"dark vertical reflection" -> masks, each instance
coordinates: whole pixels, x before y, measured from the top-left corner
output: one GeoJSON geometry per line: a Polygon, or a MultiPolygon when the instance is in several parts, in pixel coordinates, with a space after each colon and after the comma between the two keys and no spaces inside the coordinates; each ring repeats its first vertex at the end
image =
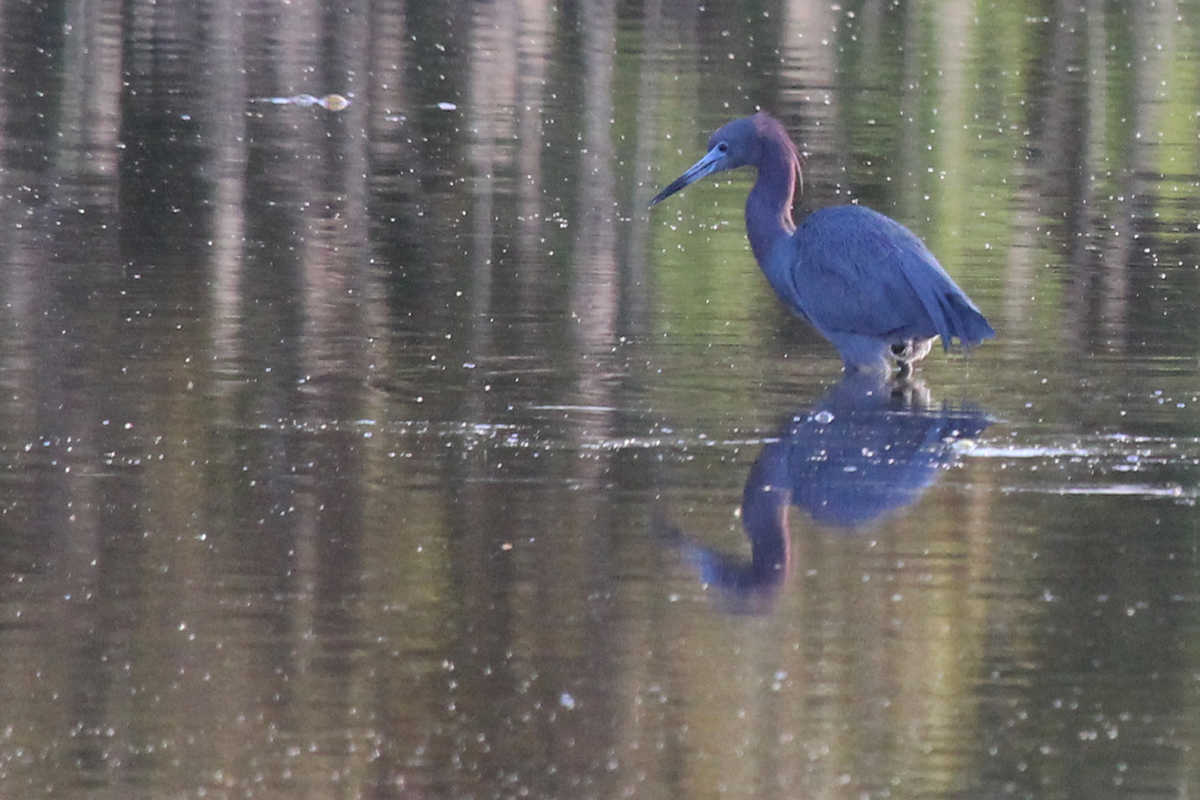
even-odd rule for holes
{"type": "Polygon", "coordinates": [[[105,734],[108,700],[130,688],[118,671],[96,667],[112,645],[112,606],[128,589],[107,566],[128,553],[129,542],[114,541],[107,532],[130,527],[134,481],[113,481],[104,492],[96,482],[96,458],[124,435],[101,422],[106,418],[126,424],[140,417],[144,401],[125,393],[120,369],[130,353],[129,342],[108,308],[121,284],[116,186],[121,57],[117,5],[76,3],[68,6],[64,26],[80,32],[53,44],[65,52],[56,129],[59,139],[49,155],[45,201],[27,221],[38,232],[32,255],[31,396],[26,404],[35,410],[31,435],[42,444],[46,476],[31,486],[29,525],[49,547],[33,572],[45,580],[46,602],[34,609],[50,650],[43,651],[54,684],[66,690],[68,698],[56,722],[78,724],[80,733],[73,748],[56,763],[41,763],[46,786],[56,771],[74,763],[81,776],[105,782],[120,778],[105,757],[108,747],[129,748],[129,727],[111,741],[105,734]]]}
{"type": "MultiPolygon", "coordinates": [[[[617,365],[612,364],[622,280],[617,261],[617,201],[613,134],[617,32],[617,12],[615,0],[600,0],[583,4],[575,21],[582,31],[581,125],[577,227],[571,263],[573,281],[570,304],[577,372],[576,402],[589,409],[581,416],[576,436],[601,441],[613,435],[617,422],[613,408],[617,365]]],[[[614,509],[596,491],[587,491],[570,504],[569,513],[586,523],[575,558],[581,571],[571,601],[587,618],[585,638],[572,657],[550,672],[555,682],[567,690],[572,701],[589,705],[596,715],[570,717],[564,732],[588,743],[587,752],[558,751],[557,756],[565,768],[561,791],[592,772],[614,745],[610,721],[616,711],[615,600],[607,590],[615,570],[612,538],[614,509]],[[579,669],[597,678],[585,684],[570,679],[579,669]]],[[[576,471],[577,479],[589,488],[599,486],[612,466],[607,457],[585,460],[576,471]]],[[[573,634],[563,627],[554,631],[555,641],[565,643],[573,634]]]]}
{"type": "MultiPolygon", "coordinates": [[[[48,54],[61,42],[62,19],[47,8],[0,6],[0,65],[9,76],[21,65],[26,81],[0,81],[0,223],[5,233],[0,238],[0,362],[0,412],[10,441],[40,441],[39,396],[41,349],[49,344],[33,334],[44,314],[47,254],[53,250],[47,224],[34,216],[53,222],[57,214],[38,211],[47,202],[52,180],[50,135],[57,116],[57,101],[62,79],[48,54]]],[[[22,583],[49,583],[47,573],[63,544],[53,520],[45,519],[38,497],[40,480],[24,471],[7,483],[2,494],[3,517],[0,521],[0,611],[6,624],[0,649],[0,668],[7,679],[0,683],[0,695],[11,719],[24,718],[25,724],[14,730],[11,747],[33,746],[53,740],[71,715],[61,704],[49,707],[37,696],[36,685],[26,676],[54,666],[52,677],[60,680],[62,640],[78,633],[60,634],[53,624],[60,613],[48,603],[26,604],[22,583]]],[[[18,785],[42,792],[60,764],[54,763],[12,768],[9,773],[18,785]]],[[[45,470],[46,484],[59,479],[45,470]]],[[[61,607],[61,595],[54,595],[53,605],[61,607]]]]}
{"type": "MultiPolygon", "coordinates": [[[[540,0],[523,0],[518,6],[522,24],[514,113],[516,118],[515,144],[517,209],[516,257],[518,304],[523,316],[533,317],[546,305],[543,301],[550,278],[546,264],[544,229],[545,211],[543,207],[544,177],[543,157],[546,147],[545,125],[546,105],[545,94],[551,60],[554,7],[540,0]]],[[[530,338],[526,345],[530,351],[546,346],[541,338],[530,338]]]]}
{"type": "MultiPolygon", "coordinates": [[[[237,0],[217,0],[202,19],[201,35],[204,46],[212,55],[212,70],[199,95],[202,110],[199,119],[201,141],[205,141],[203,179],[210,201],[206,222],[211,246],[206,268],[207,285],[205,325],[210,373],[199,379],[201,389],[212,398],[214,415],[223,420],[236,419],[241,367],[254,345],[245,339],[245,312],[241,304],[246,283],[247,173],[249,150],[246,105],[246,72],[248,68],[246,19],[237,0]]],[[[225,734],[213,736],[206,756],[216,763],[231,763],[250,745],[250,737],[222,725],[218,721],[235,718],[248,700],[239,680],[222,682],[209,696],[214,728],[225,734]]],[[[209,503],[219,509],[210,517],[214,528],[235,524],[235,517],[222,497],[229,484],[214,480],[209,503]]]]}
{"type": "Polygon", "coordinates": [[[1087,118],[1085,142],[1083,212],[1086,218],[1087,235],[1079,237],[1080,246],[1075,258],[1083,263],[1088,258],[1084,248],[1097,250],[1102,263],[1101,344],[1101,348],[1113,352],[1123,352],[1127,346],[1129,249],[1132,231],[1118,220],[1117,235],[1106,240],[1099,235],[1105,226],[1099,211],[1103,206],[1103,184],[1099,178],[1107,168],[1104,157],[1110,146],[1107,123],[1111,103],[1110,94],[1109,51],[1104,4],[1098,0],[1089,0],[1086,7],[1087,29],[1087,63],[1092,79],[1086,83],[1087,118]]]}
{"type": "MultiPolygon", "coordinates": [[[[454,599],[447,663],[451,672],[434,690],[441,696],[450,694],[455,698],[436,732],[430,754],[442,774],[458,769],[467,785],[485,785],[501,774],[505,752],[495,752],[488,735],[502,727],[508,706],[491,698],[512,697],[515,687],[505,661],[513,643],[514,611],[510,591],[514,581],[512,560],[502,557],[500,546],[509,537],[511,510],[489,478],[489,464],[467,448],[456,447],[447,468],[448,490],[452,496],[450,586],[454,599]],[[447,692],[448,683],[458,691],[447,692]]],[[[467,292],[464,358],[473,364],[485,364],[497,355],[497,289],[497,194],[502,191],[500,173],[509,152],[519,25],[513,2],[503,1],[463,5],[472,16],[459,54],[466,60],[465,93],[469,102],[463,112],[471,170],[471,226],[465,286],[467,292]]],[[[463,418],[484,426],[489,420],[488,399],[472,371],[461,406],[463,418]]]]}
{"type": "Polygon", "coordinates": [[[1065,232],[1078,234],[1064,237],[1069,242],[1076,270],[1069,280],[1067,310],[1062,333],[1075,348],[1084,348],[1085,320],[1091,265],[1081,256],[1087,253],[1081,217],[1085,212],[1083,201],[1083,183],[1087,175],[1080,165],[1086,163],[1087,137],[1078,135],[1081,130],[1087,130],[1085,110],[1082,104],[1083,66],[1086,62],[1087,26],[1092,22],[1099,24],[1099,20],[1089,21],[1083,4],[1072,2],[1055,3],[1053,22],[1053,40],[1046,66],[1046,92],[1043,96],[1045,128],[1041,133],[1043,173],[1040,179],[1043,196],[1054,202],[1065,202],[1070,204],[1044,209],[1061,219],[1065,232]]]}
{"type": "MultiPolygon", "coordinates": [[[[220,373],[228,374],[235,369],[242,355],[238,333],[242,322],[239,301],[243,287],[243,247],[246,225],[244,200],[246,191],[245,173],[248,159],[245,109],[246,87],[245,18],[234,0],[215,1],[207,20],[207,45],[216,56],[211,81],[207,83],[206,110],[202,122],[205,128],[203,136],[211,146],[208,152],[211,160],[208,170],[213,193],[212,228],[213,253],[210,262],[210,277],[212,358],[220,373]]],[[[212,388],[227,400],[233,384],[225,380],[212,388]]]]}
{"type": "MultiPolygon", "coordinates": [[[[612,133],[613,108],[613,78],[616,37],[616,14],[614,2],[602,1],[582,4],[579,24],[583,32],[582,135],[581,146],[579,231],[574,259],[575,273],[571,312],[575,325],[576,351],[585,359],[594,359],[614,341],[619,286],[616,261],[616,207],[612,133]]],[[[604,391],[596,382],[603,376],[585,363],[580,365],[582,379],[581,398],[598,406],[603,405],[604,391]]]]}
{"type": "MultiPolygon", "coordinates": [[[[1142,55],[1133,61],[1129,91],[1130,117],[1125,140],[1115,148],[1125,151],[1128,160],[1115,186],[1119,192],[1106,227],[1110,229],[1109,242],[1094,268],[1100,272],[1088,303],[1098,323],[1092,335],[1098,340],[1094,350],[1133,345],[1128,328],[1131,323],[1150,327],[1150,337],[1165,346],[1175,337],[1173,319],[1190,318],[1190,310],[1200,310],[1200,302],[1192,298],[1183,309],[1164,312],[1151,297],[1161,296],[1161,268],[1182,266],[1168,258],[1178,252],[1162,234],[1174,233],[1161,218],[1176,219],[1178,213],[1170,208],[1176,201],[1167,192],[1168,183],[1176,177],[1162,170],[1179,161],[1165,156],[1178,146],[1167,140],[1164,130],[1168,123],[1167,88],[1175,82],[1169,64],[1180,57],[1179,8],[1175,2],[1164,2],[1128,16],[1132,49],[1142,55]]],[[[1165,347],[1166,352],[1193,356],[1198,339],[1190,336],[1182,348],[1165,347]]],[[[1195,213],[1194,203],[1192,213],[1184,216],[1188,229],[1195,213]]]]}
{"type": "MultiPolygon", "coordinates": [[[[0,738],[0,796],[678,796],[969,795],[981,782],[999,792],[1070,794],[1072,775],[1095,798],[1116,778],[1177,795],[1196,730],[1183,715],[1195,659],[1193,390],[1170,392],[1190,378],[1195,346],[1195,2],[980,7],[904,2],[416,2],[136,2],[0,3],[0,697],[8,720],[0,738]],[[809,153],[806,207],[861,197],[943,237],[1006,331],[971,363],[933,362],[929,383],[961,381],[1004,406],[1003,443],[944,477],[917,505],[862,535],[775,537],[760,566],[791,557],[792,579],[772,587],[773,613],[751,620],[725,618],[647,529],[652,497],[684,510],[713,546],[744,557],[736,493],[780,412],[819,394],[823,356],[801,358],[767,325],[741,232],[740,177],[688,196],[706,214],[648,217],[641,208],[666,158],[692,162],[701,133],[757,104],[782,114],[809,153]],[[1032,426],[1079,434],[1038,472],[1022,450],[1032,426]],[[265,100],[332,91],[352,98],[345,111],[265,100]],[[1103,471],[1118,443],[1149,431],[1118,469],[1103,471]],[[1137,418],[1129,399],[1162,389],[1164,403],[1137,418]],[[1158,496],[1087,496],[1079,490],[1138,491],[1147,484],[1158,496]]],[[[754,530],[780,533],[779,508],[767,505],[754,530]]]]}
{"type": "Polygon", "coordinates": [[[502,168],[503,150],[513,138],[510,124],[514,105],[516,38],[520,20],[513,1],[496,0],[474,6],[469,51],[471,55],[470,96],[465,117],[471,136],[471,159],[474,172],[474,200],[470,282],[471,288],[469,354],[477,359],[492,355],[491,330],[495,322],[492,317],[495,226],[496,172],[502,168]]]}
{"type": "Polygon", "coordinates": [[[920,208],[921,165],[925,162],[921,150],[922,126],[930,123],[922,102],[923,86],[933,78],[922,66],[928,51],[920,45],[923,32],[922,5],[908,3],[895,10],[903,34],[901,50],[902,68],[899,78],[901,89],[900,111],[902,132],[900,140],[900,169],[898,173],[902,176],[899,201],[901,208],[912,209],[920,208]]]}
{"type": "Polygon", "coordinates": [[[1033,116],[1038,199],[1035,206],[1061,230],[1068,265],[1061,334],[1075,352],[1123,351],[1128,345],[1137,262],[1143,261],[1134,242],[1153,233],[1155,206],[1163,200],[1153,190],[1154,161],[1161,148],[1163,64],[1172,55],[1162,47],[1175,13],[1167,4],[1129,15],[1127,28],[1109,24],[1102,4],[1056,3],[1038,101],[1045,112],[1033,116]],[[1144,56],[1122,62],[1112,55],[1123,35],[1129,37],[1128,47],[1144,56]],[[1112,136],[1112,108],[1128,102],[1128,118],[1122,118],[1115,141],[1112,136]],[[1125,98],[1111,96],[1118,75],[1131,89],[1125,98]]]}
{"type": "Polygon", "coordinates": [[[657,123],[661,98],[660,84],[667,75],[662,66],[666,22],[662,0],[648,0],[643,8],[642,33],[644,50],[639,61],[638,101],[635,116],[636,135],[630,193],[624,204],[630,221],[630,230],[621,259],[625,271],[620,284],[622,291],[618,311],[622,315],[621,334],[635,338],[646,336],[653,288],[647,259],[649,243],[649,216],[643,208],[656,175],[652,159],[658,135],[657,123]]]}
{"type": "MultiPolygon", "coordinates": [[[[852,189],[846,183],[849,155],[840,93],[836,91],[836,56],[838,25],[836,11],[829,4],[804,0],[789,0],[784,10],[784,73],[789,79],[778,100],[802,119],[796,140],[805,155],[806,178],[804,182],[800,214],[833,204],[850,202],[852,189]]],[[[768,97],[763,99],[768,111],[772,110],[768,97]]],[[[785,113],[783,108],[775,113],[785,113]]]]}

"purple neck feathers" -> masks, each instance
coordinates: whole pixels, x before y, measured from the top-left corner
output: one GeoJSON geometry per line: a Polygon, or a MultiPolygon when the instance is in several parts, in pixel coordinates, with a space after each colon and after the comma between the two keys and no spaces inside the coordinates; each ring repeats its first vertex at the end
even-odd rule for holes
{"type": "Polygon", "coordinates": [[[757,180],[748,197],[746,207],[746,219],[747,235],[756,259],[765,272],[770,272],[769,256],[773,247],[781,237],[790,237],[796,229],[792,214],[792,206],[800,164],[794,147],[782,129],[777,134],[767,133],[759,142],[760,148],[754,163],[758,172],[757,180]]]}

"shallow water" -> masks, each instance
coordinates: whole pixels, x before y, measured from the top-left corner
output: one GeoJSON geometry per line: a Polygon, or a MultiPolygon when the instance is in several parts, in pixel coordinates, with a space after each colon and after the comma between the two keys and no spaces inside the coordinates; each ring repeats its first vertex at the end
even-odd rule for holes
{"type": "Polygon", "coordinates": [[[1192,797],[1200,774],[1200,562],[1200,327],[1200,145],[1196,110],[1200,4],[1048,4],[533,2],[322,4],[146,3],[0,6],[0,691],[0,797],[571,797],[1192,797]],[[750,175],[707,180],[647,212],[645,202],[701,154],[709,131],[761,106],[783,119],[805,155],[804,208],[862,201],[912,227],[990,318],[999,335],[966,356],[935,351],[903,388],[843,383],[835,351],[780,307],[752,261],[740,217],[750,175]]]}

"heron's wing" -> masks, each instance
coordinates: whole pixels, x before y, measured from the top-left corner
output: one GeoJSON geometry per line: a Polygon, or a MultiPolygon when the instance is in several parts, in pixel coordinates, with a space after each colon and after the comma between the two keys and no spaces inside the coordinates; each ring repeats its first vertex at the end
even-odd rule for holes
{"type": "Polygon", "coordinates": [[[807,217],[791,241],[791,276],[797,308],[822,331],[902,339],[940,335],[947,346],[953,337],[971,345],[993,334],[985,319],[917,237],[900,224],[863,206],[843,206],[820,210],[807,217]]]}

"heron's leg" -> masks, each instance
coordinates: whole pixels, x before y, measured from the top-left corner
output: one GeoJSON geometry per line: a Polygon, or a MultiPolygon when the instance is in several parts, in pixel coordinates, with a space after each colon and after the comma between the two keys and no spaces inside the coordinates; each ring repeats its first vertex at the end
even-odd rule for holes
{"type": "Polygon", "coordinates": [[[892,354],[899,364],[899,376],[904,379],[911,374],[912,364],[926,357],[931,350],[935,337],[930,338],[912,339],[899,343],[892,344],[890,348],[892,354]]]}
{"type": "Polygon", "coordinates": [[[892,362],[889,356],[889,343],[878,338],[856,334],[822,332],[837,349],[842,359],[846,372],[857,372],[890,373],[892,369],[892,362]]]}

